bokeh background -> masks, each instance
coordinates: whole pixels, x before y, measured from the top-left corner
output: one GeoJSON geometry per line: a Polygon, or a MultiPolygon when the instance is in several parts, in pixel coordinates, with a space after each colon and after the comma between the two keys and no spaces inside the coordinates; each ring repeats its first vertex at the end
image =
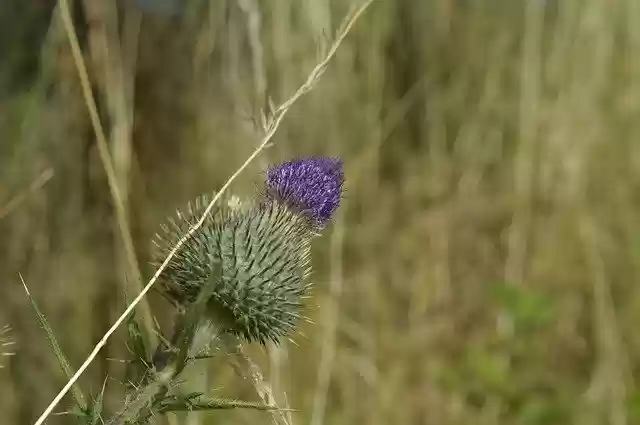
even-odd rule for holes
{"type": "MultiPolygon", "coordinates": [[[[640,423],[640,332],[640,2],[632,0],[377,0],[354,26],[316,88],[292,107],[270,146],[232,186],[232,193],[252,197],[268,164],[298,156],[320,155],[341,156],[346,163],[346,196],[336,221],[314,248],[314,295],[308,312],[314,323],[305,325],[293,345],[250,350],[272,384],[278,404],[296,409],[289,417],[292,424],[628,425],[640,423]]],[[[76,27],[106,135],[142,278],[150,278],[150,239],[166,216],[198,195],[218,189],[255,148],[263,135],[253,120],[270,102],[283,103],[303,82],[353,3],[348,0],[130,0],[77,0],[72,3],[76,27]]],[[[66,382],[17,276],[21,273],[76,368],[124,308],[124,290],[134,292],[135,281],[74,61],[54,0],[2,0],[0,16],[0,325],[12,324],[17,353],[0,372],[0,424],[31,424],[66,382]]],[[[122,359],[127,358],[123,332],[117,332],[80,382],[96,395],[107,378],[107,409],[114,409],[122,399],[122,359]]],[[[216,395],[258,400],[250,383],[240,380],[223,356],[201,365],[187,385],[216,395]]],[[[260,412],[226,411],[171,418],[173,425],[272,423],[270,414],[260,412]]],[[[170,306],[154,293],[148,298],[158,323],[167,327],[173,318],[170,306]]],[[[54,416],[49,424],[72,423],[70,417],[54,416]]],[[[71,406],[66,398],[58,412],[71,406]]]]}

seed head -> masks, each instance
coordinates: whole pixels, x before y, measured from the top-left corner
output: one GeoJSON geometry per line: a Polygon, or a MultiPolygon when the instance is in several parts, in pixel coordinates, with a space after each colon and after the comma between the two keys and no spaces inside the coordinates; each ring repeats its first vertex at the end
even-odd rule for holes
{"type": "Polygon", "coordinates": [[[340,203],[344,181],[343,164],[339,158],[316,157],[294,160],[270,167],[267,171],[266,187],[265,194],[267,199],[274,200],[282,203],[295,212],[305,216],[317,225],[322,226],[329,222],[340,203]]]}

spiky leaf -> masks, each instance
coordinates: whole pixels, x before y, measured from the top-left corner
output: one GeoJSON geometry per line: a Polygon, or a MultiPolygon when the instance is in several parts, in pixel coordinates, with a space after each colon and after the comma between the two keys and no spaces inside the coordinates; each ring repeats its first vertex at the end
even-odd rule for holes
{"type": "MultiPolygon", "coordinates": [[[[36,301],[31,294],[26,284],[21,276],[20,276],[23,286],[31,304],[42,327],[46,334],[47,339],[56,357],[61,368],[67,379],[71,379],[75,373],[61,347],[46,317],[40,309],[36,301]]],[[[78,384],[77,383],[71,387],[71,390],[75,401],[78,407],[82,409],[86,409],[85,397],[78,384]]]]}

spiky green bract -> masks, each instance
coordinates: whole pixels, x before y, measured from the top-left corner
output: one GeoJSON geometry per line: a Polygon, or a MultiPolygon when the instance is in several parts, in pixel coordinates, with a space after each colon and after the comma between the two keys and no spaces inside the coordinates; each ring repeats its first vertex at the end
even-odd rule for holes
{"type": "MultiPolygon", "coordinates": [[[[309,288],[307,277],[309,273],[309,248],[312,235],[306,219],[291,212],[282,204],[275,202],[267,205],[256,205],[250,208],[234,209],[220,207],[209,217],[200,230],[183,247],[166,269],[162,276],[166,294],[179,305],[184,305],[193,301],[214,270],[219,270],[220,278],[208,283],[216,285],[207,305],[207,313],[224,331],[238,336],[247,340],[264,344],[269,340],[279,344],[280,339],[295,330],[302,311],[304,298],[309,288]]],[[[158,251],[154,262],[162,262],[168,252],[198,217],[204,208],[202,200],[190,207],[187,214],[179,213],[177,219],[172,220],[169,227],[164,227],[165,234],[155,239],[158,251]]]]}
{"type": "MultiPolygon", "coordinates": [[[[167,298],[180,307],[184,307],[188,303],[194,301],[202,287],[214,271],[220,256],[218,241],[221,230],[228,221],[233,217],[234,213],[224,201],[214,208],[206,218],[204,224],[192,235],[176,253],[160,277],[161,290],[167,298]]],[[[161,230],[153,240],[152,265],[156,268],[160,267],[169,253],[178,242],[201,217],[210,201],[207,194],[199,197],[193,202],[188,204],[185,211],[176,210],[176,215],[161,226],[161,230]]]]}
{"type": "Polygon", "coordinates": [[[305,219],[289,211],[284,205],[273,203],[267,206],[257,207],[245,214],[239,215],[229,222],[222,234],[222,271],[223,281],[219,290],[213,295],[217,302],[210,305],[222,315],[231,326],[230,332],[251,341],[256,341],[263,344],[270,340],[277,344],[282,337],[294,330],[300,317],[304,298],[309,288],[307,277],[309,273],[309,252],[311,236],[305,219]]]}

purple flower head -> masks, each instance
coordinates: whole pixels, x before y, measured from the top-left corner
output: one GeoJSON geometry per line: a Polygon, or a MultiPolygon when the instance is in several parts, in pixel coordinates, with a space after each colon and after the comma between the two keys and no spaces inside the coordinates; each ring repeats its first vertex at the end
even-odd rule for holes
{"type": "Polygon", "coordinates": [[[344,178],[342,161],[338,158],[313,157],[286,162],[271,167],[267,170],[266,193],[267,197],[282,202],[292,209],[306,215],[316,224],[323,225],[328,222],[339,205],[342,195],[342,189],[344,178]]]}

